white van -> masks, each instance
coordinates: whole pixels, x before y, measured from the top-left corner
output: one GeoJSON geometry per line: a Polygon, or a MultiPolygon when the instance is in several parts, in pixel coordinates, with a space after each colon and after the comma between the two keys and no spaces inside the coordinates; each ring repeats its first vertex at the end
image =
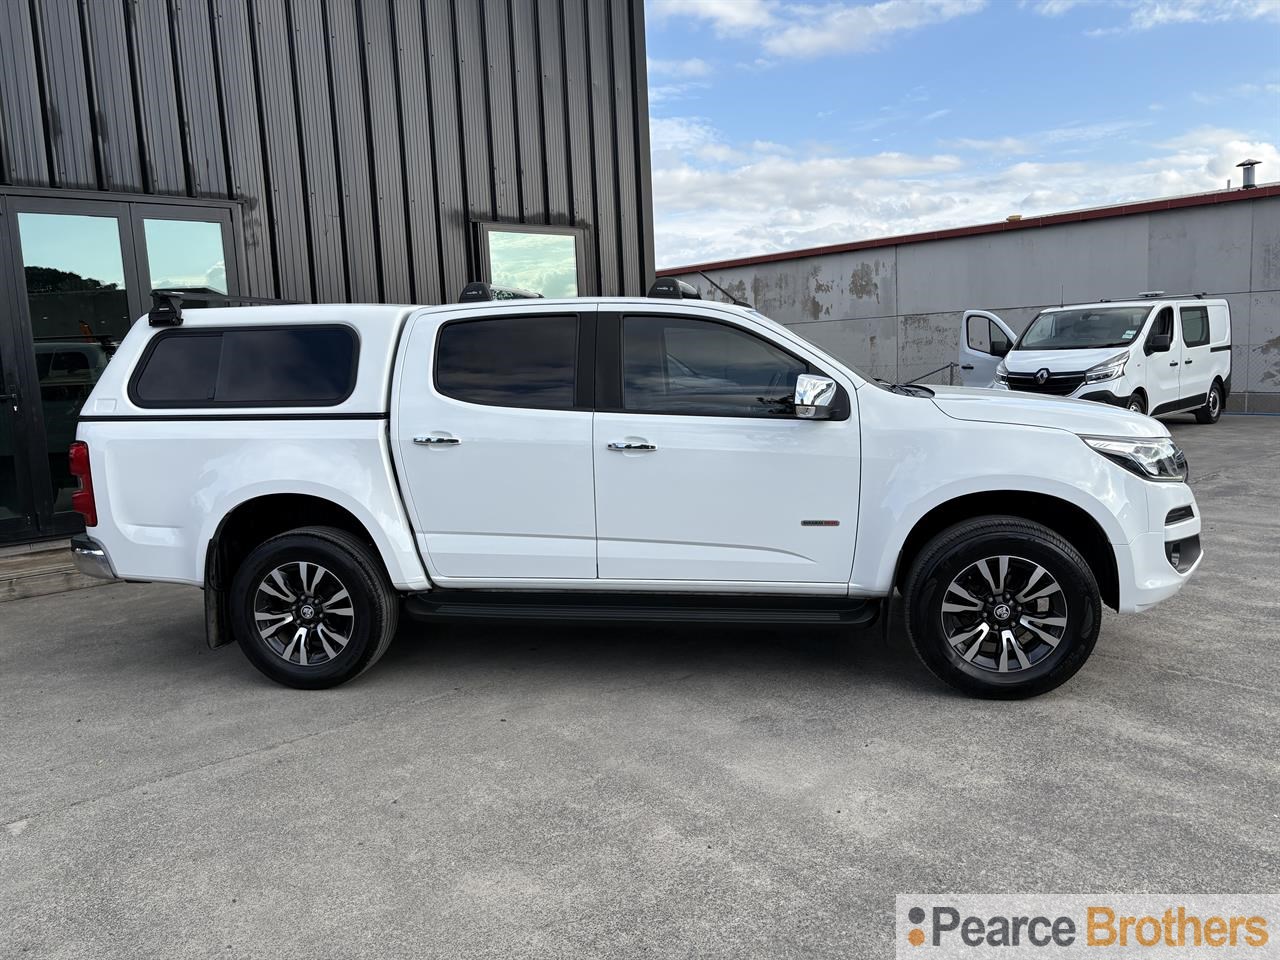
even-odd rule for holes
{"type": "Polygon", "coordinates": [[[1127,301],[1106,301],[1044,309],[1018,337],[996,314],[978,310],[965,311],[958,355],[963,383],[967,386],[990,387],[1104,402],[1154,416],[1194,412],[1199,423],[1216,423],[1231,389],[1230,308],[1225,300],[1196,297],[1167,298],[1158,293],[1127,301]]]}

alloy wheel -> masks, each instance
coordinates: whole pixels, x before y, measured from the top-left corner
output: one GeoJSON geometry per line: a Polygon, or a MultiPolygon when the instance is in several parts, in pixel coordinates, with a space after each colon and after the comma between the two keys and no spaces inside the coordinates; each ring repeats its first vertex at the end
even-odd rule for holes
{"type": "Polygon", "coordinates": [[[1066,597],[1057,580],[1040,564],[1020,557],[1004,555],[985,558],[967,566],[951,581],[942,598],[941,615],[943,634],[954,652],[964,661],[983,670],[1003,674],[1029,670],[1050,656],[1066,636],[1068,617],[1066,597]]]}
{"type": "Polygon", "coordinates": [[[297,561],[278,565],[262,578],[255,593],[254,606],[255,625],[264,644],[283,660],[303,667],[320,665],[335,659],[351,640],[355,625],[355,612],[347,588],[333,572],[315,563],[297,561]]]}

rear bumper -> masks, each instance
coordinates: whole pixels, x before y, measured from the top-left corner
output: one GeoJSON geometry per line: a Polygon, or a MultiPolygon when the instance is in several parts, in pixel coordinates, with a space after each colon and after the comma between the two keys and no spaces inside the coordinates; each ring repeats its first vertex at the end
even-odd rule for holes
{"type": "Polygon", "coordinates": [[[110,580],[117,579],[110,560],[104,547],[86,533],[71,538],[71,549],[75,566],[79,572],[91,577],[110,580]]]}

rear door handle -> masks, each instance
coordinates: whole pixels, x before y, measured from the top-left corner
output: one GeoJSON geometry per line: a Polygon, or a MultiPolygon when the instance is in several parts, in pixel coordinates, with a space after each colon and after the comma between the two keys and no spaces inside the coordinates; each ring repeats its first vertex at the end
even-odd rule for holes
{"type": "Polygon", "coordinates": [[[1171,361],[1169,364],[1170,367],[1175,367],[1179,364],[1175,361],[1171,361]]]}
{"type": "Polygon", "coordinates": [[[1183,361],[1186,364],[1190,364],[1194,361],[1191,359],[1187,359],[1183,361]]]}
{"type": "Polygon", "coordinates": [[[617,441],[608,444],[608,449],[616,451],[653,451],[657,449],[656,445],[644,442],[635,442],[617,441]]]}
{"type": "Polygon", "coordinates": [[[460,439],[454,437],[442,436],[414,436],[413,443],[421,445],[456,445],[461,443],[460,439]]]}

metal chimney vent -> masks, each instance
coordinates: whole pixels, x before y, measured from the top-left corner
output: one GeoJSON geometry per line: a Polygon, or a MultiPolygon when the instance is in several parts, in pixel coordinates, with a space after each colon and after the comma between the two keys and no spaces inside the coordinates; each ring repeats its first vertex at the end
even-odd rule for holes
{"type": "Polygon", "coordinates": [[[1243,178],[1242,189],[1251,189],[1256,186],[1254,169],[1261,161],[1253,159],[1247,159],[1235,166],[1243,168],[1243,178]]]}

